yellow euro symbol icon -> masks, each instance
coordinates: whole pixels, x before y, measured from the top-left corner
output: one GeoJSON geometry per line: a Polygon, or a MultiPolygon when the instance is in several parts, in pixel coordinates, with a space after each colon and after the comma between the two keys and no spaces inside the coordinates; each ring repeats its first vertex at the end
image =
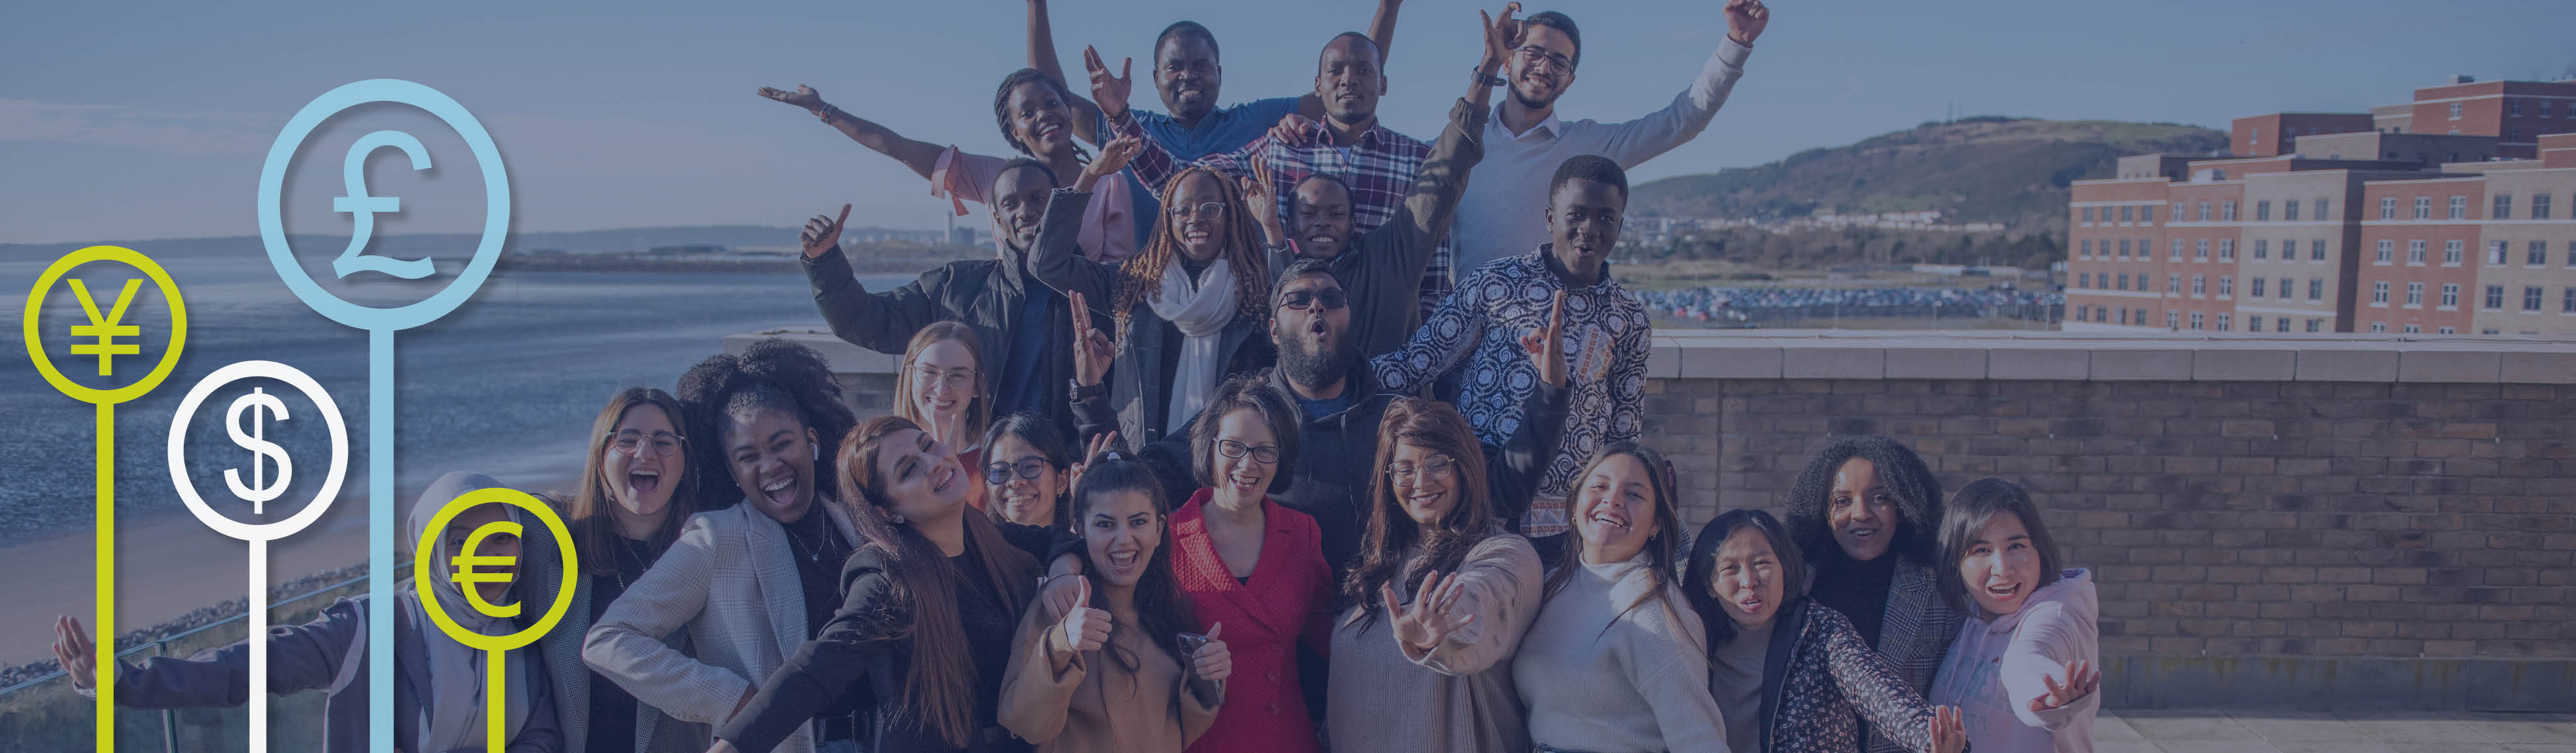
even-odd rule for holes
{"type": "MultiPolygon", "coordinates": [[[[561,557],[558,595],[536,623],[516,633],[496,637],[467,630],[448,614],[431,590],[436,556],[415,556],[413,578],[415,593],[431,621],[447,636],[469,647],[487,652],[487,750],[506,750],[506,652],[531,644],[558,624],[570,604],[581,567],[566,524],[552,508],[524,492],[499,487],[474,490],[449,501],[431,519],[414,552],[437,552],[437,539],[456,515],[478,504],[495,503],[516,506],[531,513],[553,537],[561,557]]],[[[513,557],[472,555],[485,538],[497,534],[517,535],[523,530],[519,523],[504,521],[479,526],[449,563],[462,571],[451,577],[460,585],[509,580],[509,574],[476,572],[476,568],[513,565],[513,557]]],[[[474,587],[461,588],[473,607],[489,617],[518,616],[522,605],[493,606],[481,598],[474,587]]]]}

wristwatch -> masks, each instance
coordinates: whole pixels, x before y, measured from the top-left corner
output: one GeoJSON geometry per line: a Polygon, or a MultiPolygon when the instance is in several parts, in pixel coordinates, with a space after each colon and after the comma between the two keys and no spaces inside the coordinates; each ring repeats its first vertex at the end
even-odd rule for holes
{"type": "Polygon", "coordinates": [[[1105,396],[1107,392],[1107,386],[1105,380],[1099,384],[1085,386],[1068,379],[1070,386],[1070,397],[1075,402],[1080,402],[1095,397],[1105,396]]]}
{"type": "Polygon", "coordinates": [[[1488,87],[1499,87],[1508,85],[1507,79],[1494,74],[1484,72],[1481,68],[1470,70],[1474,81],[1488,87]]]}

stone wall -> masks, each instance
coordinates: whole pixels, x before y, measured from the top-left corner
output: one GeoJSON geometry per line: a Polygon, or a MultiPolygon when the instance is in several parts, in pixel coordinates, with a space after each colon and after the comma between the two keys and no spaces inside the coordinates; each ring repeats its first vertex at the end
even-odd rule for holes
{"type": "MultiPolygon", "coordinates": [[[[2512,338],[2424,341],[2382,336],[2177,337],[2046,334],[1741,332],[1659,333],[1647,395],[1645,439],[1677,464],[1686,520],[1694,526],[1727,507],[1779,508],[1794,478],[1815,452],[1839,435],[1884,434],[1908,442],[1934,466],[1946,490],[1989,475],[2028,487],[2072,566],[2094,568],[2100,584],[2108,701],[2119,707],[2425,708],[2564,711],[2576,705],[2576,342],[2512,338]]],[[[862,413],[887,411],[893,359],[810,333],[797,334],[833,358],[862,413]]]]}

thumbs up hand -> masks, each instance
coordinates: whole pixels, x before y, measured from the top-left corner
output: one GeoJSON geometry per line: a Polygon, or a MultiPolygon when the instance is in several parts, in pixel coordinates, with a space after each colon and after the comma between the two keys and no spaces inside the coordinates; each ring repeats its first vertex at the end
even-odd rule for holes
{"type": "Polygon", "coordinates": [[[1091,593],[1087,577],[1076,576],[1078,605],[1068,610],[1055,629],[1049,631],[1048,638],[1057,651],[1069,653],[1093,651],[1102,647],[1109,636],[1112,619],[1110,613],[1089,606],[1091,593]]]}
{"type": "Polygon", "coordinates": [[[1197,678],[1211,682],[1223,681],[1230,676],[1232,668],[1230,651],[1225,643],[1219,639],[1223,623],[1214,623],[1206,635],[1206,641],[1191,657],[1191,670],[1197,678]]]}

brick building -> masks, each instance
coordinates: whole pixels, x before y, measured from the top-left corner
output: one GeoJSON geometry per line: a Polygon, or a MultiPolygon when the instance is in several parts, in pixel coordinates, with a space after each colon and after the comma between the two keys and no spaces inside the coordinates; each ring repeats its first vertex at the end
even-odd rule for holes
{"type": "Polygon", "coordinates": [[[2368,113],[2273,113],[2234,119],[2231,127],[2230,150],[2249,156],[2268,157],[2294,152],[2295,138],[2305,135],[2371,132],[2375,130],[2374,117],[2368,113]]]}
{"type": "Polygon", "coordinates": [[[2450,84],[2417,89],[2403,132],[2494,136],[2499,138],[2499,157],[2525,159],[2538,157],[2538,137],[2546,134],[2576,132],[2576,113],[2568,109],[2576,106],[2576,80],[2549,82],[2511,81],[2477,82],[2463,75],[2450,84]]]}

